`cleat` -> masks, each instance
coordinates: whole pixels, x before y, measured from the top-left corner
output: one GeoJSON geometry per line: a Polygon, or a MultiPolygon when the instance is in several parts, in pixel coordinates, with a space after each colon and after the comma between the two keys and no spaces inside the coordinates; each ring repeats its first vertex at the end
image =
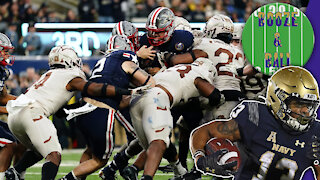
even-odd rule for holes
{"type": "Polygon", "coordinates": [[[23,180],[20,178],[20,174],[13,168],[9,168],[9,169],[5,171],[5,174],[6,180],[23,180]]]}
{"type": "Polygon", "coordinates": [[[175,177],[174,177],[168,180],[201,180],[201,173],[199,171],[193,170],[181,176],[175,177]]]}
{"type": "Polygon", "coordinates": [[[137,168],[132,165],[130,166],[128,166],[123,169],[124,170],[120,172],[121,176],[126,180],[138,180],[138,172],[137,168]]]}
{"type": "Polygon", "coordinates": [[[116,171],[111,168],[109,164],[108,166],[99,171],[99,177],[104,180],[114,180],[117,178],[115,177],[116,171]]]}

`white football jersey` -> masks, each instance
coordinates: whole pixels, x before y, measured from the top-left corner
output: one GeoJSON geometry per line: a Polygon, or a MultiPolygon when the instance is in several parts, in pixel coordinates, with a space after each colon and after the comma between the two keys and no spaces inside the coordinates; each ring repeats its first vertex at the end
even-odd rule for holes
{"type": "Polygon", "coordinates": [[[45,115],[49,116],[54,113],[69,101],[71,97],[75,94],[75,91],[68,91],[66,88],[67,84],[73,79],[77,77],[81,78],[86,79],[85,75],[83,71],[77,68],[71,69],[53,69],[48,71],[40,77],[40,79],[31,86],[25,94],[28,97],[35,100],[42,105],[45,115]]]}
{"type": "Polygon", "coordinates": [[[216,74],[218,75],[214,82],[214,86],[221,91],[226,90],[236,90],[240,91],[240,84],[241,80],[237,75],[236,69],[244,67],[245,63],[244,56],[243,52],[239,49],[218,39],[203,38],[201,43],[197,46],[192,49],[200,49],[208,54],[208,58],[214,63],[218,73],[216,74]]]}
{"type": "Polygon", "coordinates": [[[194,84],[194,80],[198,77],[207,80],[212,85],[213,81],[217,74],[216,69],[211,61],[206,58],[199,58],[191,64],[180,64],[165,70],[162,72],[157,73],[154,77],[156,84],[159,84],[166,88],[171,94],[173,97],[173,102],[172,107],[180,103],[185,103],[191,98],[200,96],[199,92],[194,84]]]}

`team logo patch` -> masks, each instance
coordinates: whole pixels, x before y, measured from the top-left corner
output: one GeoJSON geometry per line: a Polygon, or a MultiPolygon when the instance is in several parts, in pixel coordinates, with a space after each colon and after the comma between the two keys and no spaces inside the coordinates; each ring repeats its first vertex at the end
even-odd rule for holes
{"type": "Polygon", "coordinates": [[[184,44],[180,42],[175,44],[175,49],[178,51],[180,51],[184,49],[184,44]]]}

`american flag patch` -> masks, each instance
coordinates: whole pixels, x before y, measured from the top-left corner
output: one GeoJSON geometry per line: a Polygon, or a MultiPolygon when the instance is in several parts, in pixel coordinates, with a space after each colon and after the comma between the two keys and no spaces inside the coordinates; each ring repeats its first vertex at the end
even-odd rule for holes
{"type": "Polygon", "coordinates": [[[129,58],[130,58],[130,54],[128,53],[123,53],[123,56],[129,58]]]}

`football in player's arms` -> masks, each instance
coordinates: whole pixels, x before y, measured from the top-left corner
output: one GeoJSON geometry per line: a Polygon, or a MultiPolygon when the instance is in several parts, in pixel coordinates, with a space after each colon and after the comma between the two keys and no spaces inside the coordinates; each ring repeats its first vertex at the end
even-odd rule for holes
{"type": "MultiPolygon", "coordinates": [[[[230,139],[232,141],[238,141],[246,147],[248,158],[242,162],[240,169],[234,179],[280,179],[284,177],[288,179],[300,179],[305,169],[311,166],[315,168],[318,180],[320,177],[320,168],[313,162],[318,162],[320,158],[318,153],[320,144],[318,138],[311,138],[315,135],[320,136],[319,128],[320,124],[315,118],[317,109],[319,104],[319,97],[318,84],[310,72],[303,68],[292,66],[288,66],[279,70],[271,77],[267,89],[266,102],[262,103],[257,101],[244,101],[235,108],[231,114],[232,119],[226,120],[215,120],[203,125],[193,131],[191,138],[191,150],[196,164],[199,170],[207,172],[206,162],[212,157],[204,155],[204,148],[207,141],[213,137],[230,139]]],[[[229,167],[222,164],[216,164],[215,168],[220,170],[225,167],[226,171],[229,167]]],[[[224,173],[217,172],[217,175],[224,175],[224,173]]]]}

